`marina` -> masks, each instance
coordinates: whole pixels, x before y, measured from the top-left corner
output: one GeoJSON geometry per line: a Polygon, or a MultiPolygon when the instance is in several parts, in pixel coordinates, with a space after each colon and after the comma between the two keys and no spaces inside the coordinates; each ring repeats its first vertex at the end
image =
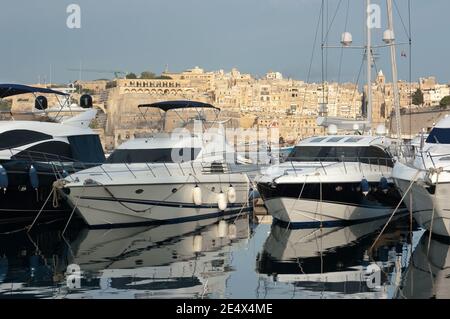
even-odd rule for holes
{"type": "MultiPolygon", "coordinates": [[[[450,299],[450,204],[450,82],[443,84],[426,72],[433,71],[444,79],[450,72],[412,60],[413,50],[425,39],[413,43],[413,21],[419,23],[419,33],[428,40],[430,34],[410,0],[323,0],[313,3],[258,3],[264,10],[242,4],[225,32],[219,18],[212,24],[209,3],[200,19],[202,31],[192,32],[193,22],[174,29],[179,20],[176,13],[160,32],[164,39],[157,46],[146,39],[162,16],[131,11],[138,27],[131,33],[127,24],[104,33],[105,42],[79,50],[80,40],[89,42],[96,32],[87,22],[88,33],[81,32],[81,5],[68,5],[67,35],[75,55],[62,62],[65,37],[61,37],[58,57],[52,56],[48,76],[31,85],[34,68],[25,75],[16,62],[13,72],[5,62],[0,71],[0,299],[178,299],[177,313],[210,316],[218,309],[196,304],[197,300],[235,299],[258,300],[257,311],[272,313],[272,304],[265,302],[276,299],[450,299]],[[240,11],[267,16],[260,35],[245,38],[245,51],[233,43],[232,50],[218,46],[216,38],[238,40],[246,31],[236,29],[240,11]],[[236,69],[208,71],[198,66],[180,71],[169,69],[168,60],[178,67],[201,60],[211,68],[220,64],[232,66],[249,47],[256,51],[244,65],[251,70],[247,74],[236,69]],[[168,64],[156,73],[142,67],[143,52],[151,55],[150,63],[168,64]],[[284,73],[270,70],[261,77],[259,63],[270,67],[269,59],[284,73]],[[108,49],[108,39],[114,32],[121,41],[108,49]],[[301,33],[290,34],[293,24],[303,24],[301,33]],[[313,42],[310,55],[304,55],[305,42],[313,42]],[[267,50],[279,57],[264,58],[267,50]],[[79,55],[79,69],[71,66],[79,55]],[[293,49],[300,38],[301,48],[293,49]]],[[[171,13],[192,10],[190,3],[181,5],[171,13]]],[[[112,23],[94,19],[99,28],[112,23]]],[[[243,309],[255,306],[243,303],[243,309]]]]}

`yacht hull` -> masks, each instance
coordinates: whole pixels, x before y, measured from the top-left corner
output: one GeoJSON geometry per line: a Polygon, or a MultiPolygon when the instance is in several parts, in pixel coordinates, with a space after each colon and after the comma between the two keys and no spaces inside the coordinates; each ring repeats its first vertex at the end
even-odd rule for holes
{"type": "MultiPolygon", "coordinates": [[[[219,207],[219,195],[221,190],[226,196],[230,183],[202,182],[201,177],[197,178],[197,181],[181,181],[174,183],[157,183],[126,185],[100,185],[70,186],[62,192],[70,192],[67,196],[69,204],[76,209],[88,225],[94,228],[130,226],[145,224],[163,224],[184,222],[246,212],[250,210],[249,202],[249,181],[245,175],[239,175],[239,180],[231,178],[233,186],[236,192],[236,199],[234,203],[228,203],[223,211],[219,207]],[[193,190],[198,185],[202,191],[202,203],[198,205],[193,202],[193,190]]],[[[208,176],[209,180],[214,176],[208,176]]]]}
{"type": "MultiPolygon", "coordinates": [[[[405,199],[405,202],[408,207],[413,213],[416,220],[421,227],[433,233],[441,236],[450,237],[450,203],[449,199],[450,191],[450,183],[439,183],[437,188],[433,185],[428,185],[422,181],[420,182],[415,182],[411,187],[411,198],[408,194],[405,199]]],[[[406,192],[412,181],[408,180],[396,179],[397,184],[402,193],[406,192]]]]}
{"type": "Polygon", "coordinates": [[[37,162],[15,161],[1,161],[0,164],[5,169],[8,179],[8,187],[5,189],[0,189],[0,224],[10,224],[30,222],[34,219],[41,209],[44,210],[39,219],[53,219],[57,217],[62,217],[67,218],[71,211],[67,211],[69,207],[60,201],[55,206],[50,197],[46,203],[46,200],[53,189],[53,184],[57,179],[61,177],[63,171],[69,174],[90,166],[89,164],[77,163],[70,163],[52,164],[44,162],[37,162]],[[37,188],[34,188],[31,182],[29,171],[32,164],[36,171],[37,188]]]}
{"type": "MultiPolygon", "coordinates": [[[[330,227],[363,222],[385,218],[391,215],[395,208],[393,207],[370,207],[354,206],[346,204],[327,202],[321,202],[310,200],[287,198],[280,197],[265,201],[265,205],[272,216],[283,223],[287,223],[294,227],[308,228],[313,227],[330,227]]],[[[407,209],[401,208],[397,213],[405,213],[407,209]]]]}
{"type": "MultiPolygon", "coordinates": [[[[322,184],[320,192],[320,185],[310,184],[306,183],[305,186],[298,184],[289,184],[272,186],[260,183],[257,188],[263,198],[269,213],[275,218],[283,223],[287,223],[291,226],[305,228],[323,226],[329,227],[369,221],[387,217],[392,214],[401,199],[400,195],[391,186],[387,191],[377,190],[373,190],[365,196],[358,189],[359,183],[322,184]],[[337,185],[343,189],[338,192],[336,190],[337,185]]],[[[405,206],[401,205],[397,213],[404,213],[407,211],[405,206]]],[[[376,189],[376,184],[373,184],[372,189],[376,189]]]]}

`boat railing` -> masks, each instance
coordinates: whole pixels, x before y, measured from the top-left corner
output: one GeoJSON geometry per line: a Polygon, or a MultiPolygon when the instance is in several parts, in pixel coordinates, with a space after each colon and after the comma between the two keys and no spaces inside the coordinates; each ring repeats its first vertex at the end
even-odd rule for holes
{"type": "MultiPolygon", "coordinates": [[[[123,174],[129,175],[131,179],[136,179],[144,172],[148,172],[154,178],[160,177],[185,176],[196,175],[243,173],[259,171],[262,168],[258,165],[249,166],[246,168],[236,169],[237,166],[247,166],[244,164],[240,165],[236,160],[236,155],[224,152],[215,152],[210,154],[204,153],[202,157],[195,160],[168,162],[131,162],[119,161],[100,163],[86,163],[84,164],[93,169],[86,171],[81,170],[77,172],[77,176],[88,176],[105,175],[108,179],[112,181],[114,176],[124,176],[123,174]],[[221,160],[218,158],[224,158],[221,160]]],[[[68,179],[74,180],[74,176],[68,176],[68,179]]]]}
{"type": "Polygon", "coordinates": [[[154,177],[170,176],[179,175],[186,176],[200,174],[206,175],[207,174],[256,173],[268,166],[259,163],[251,164],[243,164],[238,162],[238,153],[215,152],[210,154],[204,153],[202,157],[194,161],[175,162],[171,163],[161,162],[152,162],[134,163],[125,161],[108,163],[108,161],[99,163],[91,162],[84,162],[68,157],[52,153],[37,151],[10,148],[2,150],[8,150],[10,154],[9,158],[19,165],[23,174],[29,169],[33,164],[40,174],[45,174],[52,175],[56,179],[66,179],[74,181],[73,172],[80,176],[105,175],[109,180],[113,180],[114,174],[127,174],[134,179],[138,178],[138,174],[147,171],[154,177]],[[109,164],[124,164],[121,166],[111,167],[109,164]],[[96,168],[88,171],[83,171],[89,168],[96,168]],[[223,161],[218,159],[223,157],[223,161]],[[46,167],[45,171],[42,166],[46,167]]]}
{"type": "MultiPolygon", "coordinates": [[[[77,172],[77,177],[84,176],[96,176],[103,175],[112,181],[115,176],[121,176],[128,175],[132,179],[138,179],[141,173],[148,172],[153,178],[162,177],[184,176],[186,177],[199,174],[203,175],[216,174],[228,174],[233,173],[231,166],[227,163],[221,163],[187,162],[169,163],[162,162],[158,163],[114,163],[114,168],[107,165],[96,165],[90,162],[91,169],[86,171],[82,170],[77,172]]],[[[73,176],[70,175],[65,177],[70,180],[75,181],[73,176]]],[[[243,169],[242,173],[246,173],[243,169]]]]}
{"type": "MultiPolygon", "coordinates": [[[[448,167],[450,165],[450,153],[435,154],[431,154],[431,152],[418,149],[409,145],[402,145],[399,152],[400,152],[399,156],[407,162],[411,162],[416,159],[421,160],[422,164],[425,168],[429,166],[424,160],[429,159],[433,168],[436,169],[438,166],[436,162],[444,158],[449,161],[448,167]]],[[[450,170],[450,168],[448,168],[447,171],[450,170]]],[[[446,170],[444,166],[444,171],[446,170]]]]}
{"type": "Polygon", "coordinates": [[[325,175],[328,175],[330,169],[338,165],[342,164],[345,173],[347,174],[349,169],[348,165],[358,163],[358,170],[363,173],[368,170],[371,172],[378,172],[389,171],[394,165],[394,161],[392,158],[384,157],[348,157],[344,156],[336,157],[306,157],[301,156],[293,158],[288,158],[282,163],[290,163],[287,167],[286,171],[293,171],[296,176],[300,165],[302,168],[309,167],[306,164],[319,170],[323,171],[325,175]],[[288,169],[292,166],[292,170],[288,169]],[[368,164],[368,166],[362,164],[368,164]]]}
{"type": "MultiPolygon", "coordinates": [[[[30,169],[32,165],[38,170],[42,165],[46,165],[51,170],[46,174],[53,175],[56,179],[60,179],[74,172],[94,166],[102,165],[99,163],[89,163],[80,161],[73,158],[60,155],[59,154],[15,148],[2,148],[0,151],[8,151],[10,154],[9,160],[12,161],[17,169],[24,168],[30,169]]],[[[13,169],[8,171],[15,173],[20,172],[13,169]]],[[[43,174],[42,169],[38,174],[43,174]]]]}
{"type": "Polygon", "coordinates": [[[428,166],[425,161],[425,157],[430,160],[432,165],[434,169],[437,169],[439,165],[436,164],[436,160],[443,161],[441,160],[448,161],[448,163],[446,166],[442,167],[443,171],[449,172],[450,170],[450,153],[438,154],[433,154],[432,155],[430,151],[419,151],[416,156],[420,157],[422,161],[423,168],[427,168],[428,166]]]}

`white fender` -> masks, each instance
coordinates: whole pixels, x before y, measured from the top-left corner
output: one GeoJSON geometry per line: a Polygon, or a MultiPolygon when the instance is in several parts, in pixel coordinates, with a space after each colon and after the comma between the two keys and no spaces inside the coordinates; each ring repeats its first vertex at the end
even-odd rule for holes
{"type": "Polygon", "coordinates": [[[219,210],[223,211],[226,210],[227,206],[227,197],[225,193],[222,192],[218,194],[217,199],[218,206],[219,210]]]}
{"type": "Polygon", "coordinates": [[[203,236],[201,235],[195,235],[193,239],[193,251],[196,253],[200,253],[202,251],[203,241],[203,236]]]}
{"type": "Polygon", "coordinates": [[[236,201],[236,191],[234,187],[232,186],[231,185],[228,189],[227,194],[228,202],[231,203],[235,203],[236,201]]]}
{"type": "Polygon", "coordinates": [[[197,185],[193,188],[192,192],[193,202],[196,205],[202,205],[202,192],[201,188],[197,185]]]}
{"type": "Polygon", "coordinates": [[[218,225],[218,236],[219,238],[223,238],[227,236],[228,234],[228,225],[226,221],[225,220],[221,220],[218,225]]]}

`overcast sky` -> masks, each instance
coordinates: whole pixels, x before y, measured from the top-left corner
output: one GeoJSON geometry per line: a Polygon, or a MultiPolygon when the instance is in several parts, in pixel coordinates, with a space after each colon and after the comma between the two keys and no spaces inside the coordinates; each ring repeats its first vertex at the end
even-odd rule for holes
{"type": "MultiPolygon", "coordinates": [[[[3,3],[0,12],[1,45],[0,54],[0,82],[35,83],[40,78],[49,80],[51,74],[53,82],[65,83],[78,79],[79,73],[66,70],[70,68],[82,68],[139,72],[149,70],[160,74],[167,64],[170,71],[180,71],[197,65],[209,70],[237,68],[242,71],[261,76],[270,70],[280,71],[287,77],[306,80],[310,63],[321,0],[70,0],[14,0],[3,3]],[[66,9],[70,3],[78,3],[81,9],[81,29],[69,29],[66,25],[67,16],[66,9]]],[[[440,82],[450,82],[450,50],[448,14],[450,10],[450,0],[412,0],[413,79],[434,74],[440,82]]],[[[329,0],[329,24],[339,3],[340,7],[328,36],[331,44],[338,44],[345,25],[348,4],[348,31],[352,32],[355,44],[364,44],[363,20],[364,0],[329,0]]],[[[340,49],[331,49],[326,51],[328,55],[327,79],[331,80],[356,81],[359,71],[362,53],[357,50],[346,50],[340,67],[340,49]]],[[[397,41],[407,41],[407,36],[401,21],[408,27],[407,0],[395,0],[402,18],[395,12],[397,41]]],[[[408,80],[409,51],[407,46],[398,49],[400,78],[408,80]],[[400,57],[402,49],[408,54],[408,58],[400,57]]],[[[321,81],[321,56],[318,42],[314,56],[310,81],[321,81]]],[[[389,51],[380,48],[377,64],[389,76],[389,51]]],[[[386,20],[383,0],[372,0],[383,7],[383,28],[374,32],[374,42],[380,43],[386,20]]],[[[111,78],[112,74],[83,72],[82,79],[111,78]]]]}

